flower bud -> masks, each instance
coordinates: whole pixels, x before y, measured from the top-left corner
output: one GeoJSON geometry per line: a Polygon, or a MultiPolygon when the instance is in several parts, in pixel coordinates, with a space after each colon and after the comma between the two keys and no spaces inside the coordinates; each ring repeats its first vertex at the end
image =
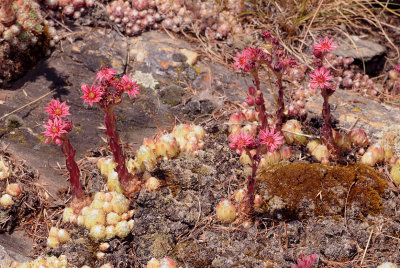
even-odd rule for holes
{"type": "Polygon", "coordinates": [[[261,96],[263,95],[256,97],[255,100],[255,104],[258,105],[263,105],[264,103],[264,98],[261,96]]]}
{"type": "Polygon", "coordinates": [[[256,93],[256,91],[254,87],[249,87],[248,90],[249,95],[254,96],[256,93]]]}
{"type": "Polygon", "coordinates": [[[233,222],[236,216],[236,209],[232,202],[226,199],[222,200],[216,207],[216,213],[218,220],[222,222],[223,223],[229,223],[233,222]]]}
{"type": "Polygon", "coordinates": [[[246,98],[246,102],[249,106],[253,106],[254,104],[254,99],[252,97],[248,97],[246,98]]]}

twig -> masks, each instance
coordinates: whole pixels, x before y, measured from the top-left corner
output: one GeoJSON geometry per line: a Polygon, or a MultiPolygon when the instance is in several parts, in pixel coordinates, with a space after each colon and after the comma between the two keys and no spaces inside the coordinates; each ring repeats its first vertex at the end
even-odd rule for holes
{"type": "Polygon", "coordinates": [[[356,182],[357,181],[353,181],[353,182],[350,186],[346,196],[345,202],[344,215],[344,221],[346,227],[347,225],[347,203],[348,199],[351,189],[356,182]]]}
{"type": "Polygon", "coordinates": [[[318,14],[324,0],[321,0],[319,3],[319,4],[310,22],[308,26],[304,37],[301,43],[299,50],[300,53],[302,49],[302,48],[309,31],[314,20],[317,14],[318,14]]]}
{"type": "Polygon", "coordinates": [[[55,89],[54,89],[49,92],[34,100],[16,109],[11,112],[6,114],[1,117],[0,116],[0,120],[1,120],[10,115],[15,113],[16,112],[30,105],[35,103],[40,100],[49,95],[55,91],[57,90],[55,89]]]}
{"type": "Polygon", "coordinates": [[[368,239],[367,244],[364,251],[360,264],[361,267],[362,265],[367,251],[371,238],[373,233],[373,229],[372,228],[368,239]]]}

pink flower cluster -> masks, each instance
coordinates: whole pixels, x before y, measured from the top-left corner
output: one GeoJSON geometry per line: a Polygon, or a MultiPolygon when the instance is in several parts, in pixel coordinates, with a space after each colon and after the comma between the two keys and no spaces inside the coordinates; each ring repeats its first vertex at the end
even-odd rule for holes
{"type": "Polygon", "coordinates": [[[264,38],[271,42],[272,46],[272,53],[266,52],[264,50],[259,48],[249,47],[245,48],[241,53],[237,51],[237,57],[233,57],[234,62],[233,66],[238,69],[241,69],[245,72],[247,72],[258,69],[262,64],[267,64],[267,66],[274,70],[278,72],[284,70],[288,66],[293,67],[296,65],[296,61],[291,57],[286,54],[284,48],[280,44],[278,39],[272,37],[268,31],[264,31],[263,34],[264,38]]]}
{"type": "Polygon", "coordinates": [[[242,53],[237,52],[237,57],[233,57],[233,60],[236,62],[232,65],[238,69],[242,69],[244,72],[248,72],[253,69],[257,68],[258,65],[263,63],[266,62],[271,61],[270,56],[269,56],[261,49],[252,47],[248,47],[243,50],[242,53]]]}
{"type": "Polygon", "coordinates": [[[70,115],[69,110],[70,106],[67,106],[65,102],[61,103],[58,99],[53,99],[46,107],[46,112],[49,116],[47,124],[43,125],[47,131],[42,132],[48,138],[44,141],[47,143],[52,143],[53,141],[56,145],[61,146],[63,139],[61,135],[67,133],[72,130],[73,122],[65,119],[62,119],[69,115],[70,115]]]}
{"type": "Polygon", "coordinates": [[[310,74],[310,78],[311,76],[312,80],[310,80],[310,87],[314,89],[319,87],[322,89],[325,87],[330,87],[331,85],[328,81],[334,78],[332,77],[334,76],[330,75],[330,70],[328,70],[323,67],[320,68],[315,70],[310,74]]]}
{"type": "Polygon", "coordinates": [[[280,131],[276,132],[274,128],[270,129],[266,128],[265,130],[260,130],[258,137],[259,138],[255,138],[249,133],[242,131],[233,135],[229,136],[230,141],[231,141],[229,145],[231,149],[236,150],[241,153],[243,149],[251,149],[255,148],[259,144],[264,144],[268,146],[268,151],[273,152],[281,145],[283,144],[283,137],[280,133],[280,131]]]}
{"type": "Polygon", "coordinates": [[[315,254],[313,254],[307,257],[303,254],[301,259],[299,258],[297,258],[297,263],[296,265],[292,265],[291,268],[312,268],[317,257],[317,255],[315,254]]]}
{"type": "Polygon", "coordinates": [[[310,83],[311,88],[315,89],[319,87],[322,89],[326,88],[330,88],[334,91],[333,85],[327,81],[334,79],[330,74],[330,70],[323,67],[323,61],[326,53],[335,49],[339,46],[333,43],[333,39],[327,36],[323,39],[319,39],[319,43],[314,44],[314,54],[315,58],[314,60],[314,64],[316,68],[310,75],[311,78],[310,83]]]}
{"type": "Polygon", "coordinates": [[[115,70],[111,68],[107,68],[103,67],[97,73],[95,81],[90,88],[87,84],[82,84],[81,89],[84,94],[81,98],[91,106],[95,103],[99,103],[100,107],[104,109],[109,106],[113,104],[119,104],[122,100],[122,95],[125,91],[131,98],[131,96],[135,97],[140,94],[138,91],[139,87],[136,82],[132,80],[132,78],[126,75],[123,75],[122,78],[118,78],[115,70]]]}

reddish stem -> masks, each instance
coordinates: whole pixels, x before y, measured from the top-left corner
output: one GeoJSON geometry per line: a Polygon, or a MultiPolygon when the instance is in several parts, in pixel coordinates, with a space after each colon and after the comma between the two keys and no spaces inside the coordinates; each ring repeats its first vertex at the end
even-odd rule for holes
{"type": "Polygon", "coordinates": [[[325,88],[321,90],[321,94],[324,100],[323,104],[322,115],[324,123],[321,129],[321,137],[323,142],[327,147],[333,157],[336,158],[338,157],[338,152],[333,136],[331,118],[330,106],[328,100],[330,95],[328,91],[331,89],[325,88]]]}
{"type": "Polygon", "coordinates": [[[282,81],[282,74],[280,73],[274,72],[275,75],[277,79],[278,93],[278,98],[277,105],[278,107],[276,113],[277,120],[276,125],[276,132],[281,131],[283,122],[284,112],[284,89],[282,81]]]}
{"type": "Polygon", "coordinates": [[[66,158],[66,165],[68,172],[69,170],[70,177],[71,191],[72,197],[73,199],[82,200],[84,199],[85,195],[79,180],[80,176],[80,171],[76,162],[75,159],[76,150],[74,149],[73,148],[68,138],[64,135],[62,139],[63,141],[61,146],[61,150],[64,155],[66,158]]]}
{"type": "MultiPolygon", "coordinates": [[[[255,104],[255,108],[258,113],[258,118],[260,123],[261,121],[261,129],[265,129],[268,125],[267,117],[268,115],[266,111],[265,104],[264,102],[260,105],[255,104]]],[[[260,82],[257,69],[250,73],[252,73],[254,80],[253,84],[255,85],[257,92],[261,92],[260,98],[263,99],[263,95],[260,88],[260,82]]]]}
{"type": "Polygon", "coordinates": [[[130,187],[130,185],[135,179],[133,175],[129,173],[126,166],[125,157],[123,153],[119,144],[119,140],[118,135],[116,131],[115,120],[115,116],[113,112],[113,107],[109,107],[109,108],[105,110],[105,116],[104,120],[106,128],[105,134],[109,137],[109,141],[110,147],[114,157],[114,160],[117,164],[115,170],[118,174],[119,181],[123,189],[126,190],[130,187]]]}

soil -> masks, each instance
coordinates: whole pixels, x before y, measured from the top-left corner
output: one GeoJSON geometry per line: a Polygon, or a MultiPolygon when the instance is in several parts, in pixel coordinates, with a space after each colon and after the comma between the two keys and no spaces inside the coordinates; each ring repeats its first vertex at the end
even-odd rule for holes
{"type": "MultiPolygon", "coordinates": [[[[87,232],[77,228],[73,233],[71,242],[46,252],[58,256],[65,253],[69,262],[79,267],[85,264],[93,264],[97,267],[110,261],[115,267],[144,267],[151,258],[161,258],[168,255],[184,267],[288,267],[296,263],[296,258],[302,255],[317,254],[316,267],[362,267],[373,267],[385,261],[400,263],[400,252],[393,250],[398,247],[400,231],[398,190],[387,182],[385,176],[371,168],[358,164],[346,166],[328,166],[297,161],[282,163],[271,167],[257,182],[256,192],[263,196],[265,201],[263,210],[254,215],[251,226],[220,224],[215,215],[215,207],[221,199],[230,198],[239,189],[246,186],[245,172],[236,154],[228,147],[227,128],[225,124],[213,122],[206,126],[207,134],[205,149],[198,151],[196,155],[182,154],[177,158],[169,160],[160,160],[156,169],[150,174],[161,180],[161,189],[153,193],[143,188],[134,198],[135,226],[131,235],[124,239],[112,239],[103,259],[98,262],[93,256],[96,246],[85,237],[87,232]],[[276,198],[270,196],[279,196],[281,203],[277,206],[276,198]]],[[[85,174],[94,180],[101,181],[93,163],[93,155],[104,156],[104,150],[90,153],[90,161],[85,162],[85,174]]]]}
{"type": "Polygon", "coordinates": [[[21,195],[12,198],[14,202],[13,206],[7,207],[0,206],[0,233],[7,232],[12,232],[16,227],[23,226],[28,232],[32,232],[36,226],[35,221],[38,221],[43,208],[47,207],[46,194],[45,190],[41,185],[37,184],[39,174],[28,167],[26,165],[23,161],[15,158],[4,148],[0,150],[0,159],[3,159],[10,172],[10,176],[1,180],[0,181],[0,193],[5,194],[7,185],[10,184],[18,184],[22,190],[21,195]],[[36,193],[35,195],[29,194],[33,192],[36,193]]]}

